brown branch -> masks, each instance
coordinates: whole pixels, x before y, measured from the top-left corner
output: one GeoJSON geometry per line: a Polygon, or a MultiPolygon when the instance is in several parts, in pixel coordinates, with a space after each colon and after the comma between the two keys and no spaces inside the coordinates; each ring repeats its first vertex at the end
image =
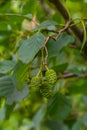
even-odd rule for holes
{"type": "Polygon", "coordinates": [[[67,21],[67,22],[64,28],[63,28],[59,30],[58,31],[58,35],[57,33],[56,39],[56,41],[61,34],[62,33],[68,29],[70,24],[70,21],[67,21]]]}
{"type": "Polygon", "coordinates": [[[77,75],[73,73],[67,72],[68,73],[64,73],[60,76],[58,76],[58,79],[64,79],[77,77],[77,75]]]}
{"type": "Polygon", "coordinates": [[[82,73],[84,74],[79,75],[73,74],[75,73],[68,72],[67,73],[63,73],[59,78],[58,76],[58,79],[62,79],[73,78],[78,78],[76,79],[81,78],[87,78],[87,72],[82,73]]]}
{"type": "Polygon", "coordinates": [[[70,20],[69,14],[68,13],[66,9],[63,5],[59,0],[48,0],[51,2],[55,5],[57,9],[62,15],[66,22],[70,20]]]}
{"type": "Polygon", "coordinates": [[[69,15],[67,10],[64,6],[60,0],[48,0],[53,4],[54,4],[57,9],[63,17],[65,20],[65,22],[70,21],[72,22],[70,23],[74,25],[70,27],[71,29],[81,42],[83,39],[83,34],[81,30],[74,24],[74,21],[72,21],[70,16],[69,15]]]}
{"type": "Polygon", "coordinates": [[[46,52],[45,63],[46,64],[48,57],[48,51],[46,45],[50,37],[48,35],[45,40],[44,47],[44,48],[46,52]]]}
{"type": "MultiPolygon", "coordinates": [[[[70,26],[70,21],[67,21],[66,25],[61,29],[57,30],[49,30],[45,29],[44,31],[51,32],[53,32],[57,34],[55,37],[49,36],[48,37],[56,41],[61,34],[67,30],[68,30],[68,29],[70,26]]],[[[46,43],[47,43],[47,42],[46,41],[46,43]]]]}

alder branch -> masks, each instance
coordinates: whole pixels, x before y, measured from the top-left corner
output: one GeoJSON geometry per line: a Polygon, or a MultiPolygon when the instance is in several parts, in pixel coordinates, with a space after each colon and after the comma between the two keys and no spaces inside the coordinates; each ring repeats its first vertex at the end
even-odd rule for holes
{"type": "Polygon", "coordinates": [[[57,9],[62,15],[66,22],[70,20],[70,17],[66,9],[62,3],[58,0],[48,0],[51,2],[55,5],[57,9]]]}
{"type": "Polygon", "coordinates": [[[67,21],[67,22],[64,28],[63,28],[59,30],[58,30],[57,34],[58,33],[56,37],[56,41],[61,34],[62,33],[68,29],[70,24],[70,21],[67,21]]]}
{"type": "MultiPolygon", "coordinates": [[[[51,32],[53,32],[57,34],[55,37],[49,36],[47,36],[47,37],[52,39],[56,41],[61,34],[66,31],[67,31],[70,26],[70,21],[68,21],[65,26],[61,29],[57,30],[49,30],[45,29],[44,31],[51,32]]],[[[48,40],[49,40],[49,39],[48,38],[48,40]]],[[[46,41],[46,43],[47,43],[47,42],[46,41]]]]}
{"type": "Polygon", "coordinates": [[[84,74],[79,75],[73,74],[75,73],[68,72],[67,73],[63,73],[59,78],[58,76],[58,79],[62,79],[73,78],[87,78],[87,72],[82,73],[84,74]]]}
{"type": "Polygon", "coordinates": [[[69,15],[67,10],[64,6],[60,0],[48,0],[53,4],[54,4],[57,9],[63,17],[65,20],[65,22],[70,21],[72,22],[70,23],[74,25],[70,27],[70,28],[78,38],[81,42],[83,39],[83,34],[81,30],[76,26],[74,22],[69,15]]]}
{"type": "Polygon", "coordinates": [[[69,78],[77,77],[77,75],[72,73],[66,73],[62,74],[59,78],[58,76],[58,79],[69,78]]]}

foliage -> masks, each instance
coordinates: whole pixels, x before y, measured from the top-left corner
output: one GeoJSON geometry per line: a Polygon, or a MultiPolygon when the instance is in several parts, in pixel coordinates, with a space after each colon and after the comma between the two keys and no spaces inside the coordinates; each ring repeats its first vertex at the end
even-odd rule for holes
{"type": "Polygon", "coordinates": [[[86,51],[87,49],[87,37],[86,39],[87,21],[86,15],[87,9],[87,1],[85,0],[35,0],[1,0],[0,3],[0,130],[36,130],[86,130],[87,128],[87,90],[87,59],[83,57],[87,57],[86,51]],[[57,6],[62,7],[61,9],[57,6]]]}

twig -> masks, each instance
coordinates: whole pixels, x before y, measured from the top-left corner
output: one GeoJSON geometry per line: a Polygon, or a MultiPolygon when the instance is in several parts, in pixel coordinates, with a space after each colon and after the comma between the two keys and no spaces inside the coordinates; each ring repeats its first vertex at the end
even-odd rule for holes
{"type": "Polygon", "coordinates": [[[57,78],[60,79],[72,78],[76,77],[77,78],[87,78],[87,72],[82,73],[84,74],[78,75],[77,75],[73,73],[67,72],[68,73],[64,73],[59,77],[57,78]]]}
{"type": "Polygon", "coordinates": [[[69,78],[77,77],[77,75],[73,73],[66,73],[62,74],[59,78],[58,76],[58,79],[69,78]]]}
{"type": "Polygon", "coordinates": [[[62,33],[68,29],[70,24],[70,21],[68,21],[65,26],[65,27],[59,30],[57,35],[55,39],[57,40],[61,33],[62,33]]]}
{"type": "Polygon", "coordinates": [[[46,64],[48,57],[48,51],[46,45],[46,44],[48,41],[50,37],[48,35],[45,40],[44,47],[45,51],[46,51],[45,64],[46,66],[47,62],[46,64]]]}
{"type": "Polygon", "coordinates": [[[48,56],[48,51],[46,47],[46,43],[47,43],[50,37],[51,36],[47,36],[45,39],[43,48],[42,49],[42,65],[41,66],[46,68],[46,70],[48,70],[47,63],[46,64],[48,56]],[[46,57],[44,57],[44,49],[46,52],[46,57]]]}

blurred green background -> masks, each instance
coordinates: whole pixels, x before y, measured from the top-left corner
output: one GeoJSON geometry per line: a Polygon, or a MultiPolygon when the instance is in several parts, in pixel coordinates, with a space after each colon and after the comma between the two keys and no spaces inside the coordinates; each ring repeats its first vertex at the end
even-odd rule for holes
{"type": "MultiPolygon", "coordinates": [[[[59,78],[55,86],[54,93],[56,92],[59,94],[55,94],[53,98],[49,100],[41,97],[38,93],[30,93],[23,99],[19,97],[16,99],[17,94],[13,94],[12,99],[8,97],[7,101],[2,95],[2,87],[0,89],[0,126],[0,130],[87,130],[87,78],[87,61],[82,57],[80,51],[81,47],[80,45],[80,49],[70,48],[70,45],[75,42],[76,38],[73,34],[71,35],[64,32],[60,37],[58,41],[54,42],[52,39],[48,42],[47,47],[49,55],[47,63],[49,68],[52,68],[58,73],[59,77],[64,73],[66,74],[68,72],[73,73],[77,77],[68,78],[59,78]],[[56,45],[55,43],[60,43],[56,45]]],[[[59,29],[65,25],[64,19],[61,15],[50,2],[50,0],[45,0],[41,2],[40,0],[0,0],[0,78],[4,76],[13,74],[13,71],[19,77],[20,85],[22,84],[21,77],[23,81],[27,79],[27,69],[28,65],[26,65],[18,61],[18,50],[21,43],[21,39],[24,40],[32,36],[35,32],[31,30],[43,22],[47,20],[52,20],[57,22],[57,26],[53,24],[46,29],[53,30],[59,29]],[[22,70],[26,68],[26,72],[22,70]],[[23,71],[24,75],[20,75],[23,71]],[[14,66],[19,65],[16,67],[14,66]],[[10,62],[7,61],[12,61],[10,62]]],[[[83,31],[83,26],[81,22],[83,18],[87,19],[87,0],[61,0],[67,9],[70,15],[75,21],[77,26],[79,26],[83,31]]],[[[35,76],[39,68],[39,59],[41,59],[40,55],[40,51],[38,55],[35,59],[32,66],[36,66],[37,67],[32,69],[31,74],[28,75],[35,76]]],[[[52,32],[44,32],[43,29],[44,27],[41,26],[42,28],[41,32],[46,36],[48,34],[53,36],[55,34],[52,32]]],[[[86,29],[87,22],[85,20],[84,24],[86,29]]],[[[27,93],[27,90],[21,94],[27,93]]],[[[0,84],[2,85],[1,78],[0,80],[0,84]]],[[[78,46],[78,39],[77,41],[76,40],[78,46]]]]}

